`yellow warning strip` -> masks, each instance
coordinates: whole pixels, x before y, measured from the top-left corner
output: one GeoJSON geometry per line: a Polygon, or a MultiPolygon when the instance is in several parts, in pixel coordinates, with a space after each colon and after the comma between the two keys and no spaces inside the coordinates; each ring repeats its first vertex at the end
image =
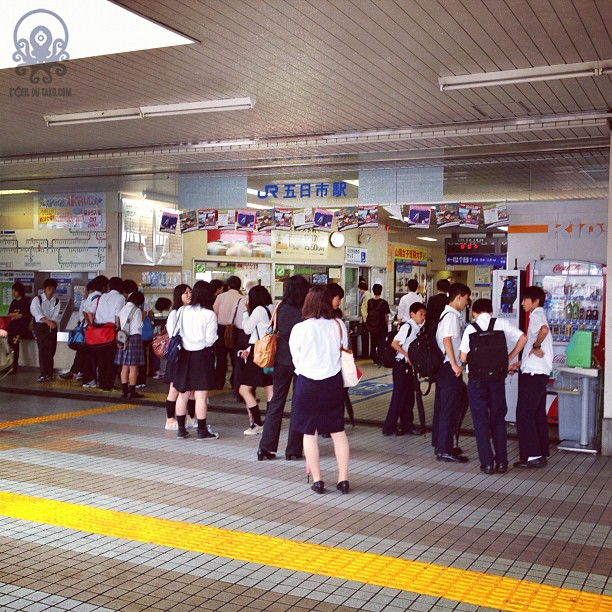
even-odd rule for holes
{"type": "Polygon", "coordinates": [[[41,416],[11,421],[4,421],[0,422],[0,429],[7,429],[15,427],[47,422],[56,421],[97,414],[109,413],[134,408],[141,408],[141,405],[133,404],[116,404],[110,406],[81,410],[41,416]]]}
{"type": "Polygon", "coordinates": [[[148,543],[302,572],[321,575],[423,594],[508,611],[602,612],[612,610],[612,597],[538,584],[520,580],[385,556],[284,539],[108,510],[10,493],[0,492],[0,514],[8,517],[135,541],[148,543]]]}

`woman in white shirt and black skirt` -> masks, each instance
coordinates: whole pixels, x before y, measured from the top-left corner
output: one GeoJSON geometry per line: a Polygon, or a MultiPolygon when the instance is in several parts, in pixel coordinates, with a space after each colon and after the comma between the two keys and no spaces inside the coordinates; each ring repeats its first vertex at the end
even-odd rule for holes
{"type": "Polygon", "coordinates": [[[349,454],[349,444],[344,428],[344,405],[345,397],[340,362],[341,346],[347,346],[347,334],[341,330],[341,324],[335,318],[330,299],[323,284],[311,288],[305,300],[302,312],[304,320],[293,327],[289,343],[297,378],[294,384],[294,392],[292,400],[292,425],[295,430],[304,434],[304,452],[314,480],[311,489],[320,494],[325,490],[320,470],[318,440],[318,434],[330,434],[333,442],[339,475],[336,488],[344,494],[349,492],[348,472],[349,454]]]}
{"type": "Polygon", "coordinates": [[[196,416],[198,421],[197,440],[218,439],[218,434],[212,432],[206,423],[208,390],[215,388],[214,371],[214,352],[213,345],[217,339],[217,319],[212,307],[215,296],[210,284],[204,281],[197,281],[193,288],[190,304],[180,308],[177,317],[177,324],[182,340],[183,347],[179,354],[178,361],[172,373],[172,382],[179,394],[176,404],[177,438],[185,438],[189,435],[185,427],[187,403],[193,391],[195,397],[196,407],[196,416]]]}
{"type": "Polygon", "coordinates": [[[271,372],[267,373],[253,362],[253,345],[259,339],[264,337],[270,324],[272,313],[271,309],[272,299],[267,289],[261,285],[257,285],[249,290],[248,297],[244,304],[246,310],[243,314],[242,327],[245,334],[250,335],[248,348],[239,352],[237,363],[238,391],[245,402],[250,421],[249,426],[244,432],[245,435],[252,435],[261,434],[263,430],[263,425],[260,412],[255,395],[255,388],[260,387],[265,387],[267,402],[271,402],[273,391],[273,378],[271,372]]]}
{"type": "Polygon", "coordinates": [[[145,359],[141,332],[143,324],[142,312],[140,308],[144,302],[144,296],[141,292],[137,291],[132,293],[119,313],[119,325],[122,330],[128,324],[127,332],[128,338],[125,348],[117,348],[113,364],[121,366],[120,376],[122,387],[122,398],[140,398],[145,397],[136,391],[136,386],[139,367],[144,367],[145,359]]]}

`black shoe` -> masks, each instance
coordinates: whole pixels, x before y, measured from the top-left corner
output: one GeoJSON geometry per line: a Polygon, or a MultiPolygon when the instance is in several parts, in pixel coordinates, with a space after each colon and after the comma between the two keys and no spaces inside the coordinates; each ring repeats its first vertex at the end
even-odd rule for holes
{"type": "Polygon", "coordinates": [[[468,460],[468,458],[462,455],[456,456],[452,454],[445,453],[441,453],[436,456],[438,461],[444,462],[461,463],[466,463],[468,460]]]}
{"type": "Polygon", "coordinates": [[[268,460],[272,460],[276,459],[276,454],[268,451],[264,449],[258,449],[257,454],[257,460],[259,461],[268,460]]]}
{"type": "Polygon", "coordinates": [[[387,432],[383,431],[382,434],[382,435],[387,437],[391,436],[395,436],[396,434],[396,432],[395,431],[391,432],[387,432]]]}
{"type": "Polygon", "coordinates": [[[69,371],[59,374],[59,378],[65,380],[71,380],[74,376],[74,374],[70,371],[69,371]]]}
{"type": "Polygon", "coordinates": [[[406,434],[413,435],[420,435],[420,433],[416,431],[413,427],[409,427],[405,429],[402,431],[406,434]]]}
{"type": "Polygon", "coordinates": [[[503,474],[507,473],[508,469],[508,464],[507,462],[505,463],[498,463],[495,468],[497,473],[502,474],[503,474]]]}
{"type": "Polygon", "coordinates": [[[302,460],[304,457],[303,455],[293,454],[285,454],[285,459],[288,461],[302,460]]]}
{"type": "Polygon", "coordinates": [[[183,439],[189,436],[189,432],[184,427],[182,428],[179,427],[177,431],[177,438],[179,439],[183,439]]]}
{"type": "Polygon", "coordinates": [[[197,432],[197,440],[217,439],[219,438],[219,434],[212,431],[208,425],[204,430],[198,427],[197,432]]]}
{"type": "Polygon", "coordinates": [[[312,484],[311,489],[317,493],[319,494],[323,494],[325,489],[323,481],[317,481],[312,484]]]}
{"type": "Polygon", "coordinates": [[[451,452],[454,456],[458,456],[463,454],[461,447],[456,446],[458,447],[453,447],[452,451],[451,452]]]}
{"type": "Polygon", "coordinates": [[[345,480],[338,483],[337,482],[336,489],[339,491],[343,494],[348,494],[349,492],[349,481],[345,480]]]}
{"type": "Polygon", "coordinates": [[[542,468],[546,466],[548,462],[544,457],[540,457],[540,458],[532,460],[528,460],[516,462],[512,465],[516,468],[527,469],[542,468]]]}
{"type": "Polygon", "coordinates": [[[480,468],[481,472],[490,475],[495,473],[495,470],[493,464],[489,464],[483,465],[481,463],[480,468]]]}
{"type": "MultiPolygon", "coordinates": [[[[135,391],[128,393],[128,398],[143,398],[146,397],[142,394],[135,391]]],[[[122,396],[123,398],[123,395],[122,396]]]]}

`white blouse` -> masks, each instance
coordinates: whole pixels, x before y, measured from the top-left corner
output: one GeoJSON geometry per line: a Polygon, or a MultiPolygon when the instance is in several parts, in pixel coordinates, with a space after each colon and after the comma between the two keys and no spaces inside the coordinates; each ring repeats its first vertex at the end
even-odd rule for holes
{"type": "Polygon", "coordinates": [[[180,308],[177,314],[177,318],[180,322],[180,332],[182,339],[183,349],[190,351],[198,351],[207,347],[211,347],[217,339],[217,318],[214,311],[198,306],[188,305],[180,308]]]}
{"type": "Polygon", "coordinates": [[[143,323],[142,312],[139,307],[128,301],[119,312],[120,329],[123,329],[129,316],[130,318],[129,328],[126,330],[129,335],[141,334],[143,323]],[[131,315],[133,309],[135,310],[131,315]]]}
{"type": "Polygon", "coordinates": [[[289,344],[296,374],[315,380],[321,380],[332,377],[340,371],[341,338],[340,333],[342,333],[342,346],[347,347],[348,343],[348,335],[342,322],[335,319],[317,319],[311,318],[296,324],[293,328],[290,335],[289,344]]]}
{"type": "Polygon", "coordinates": [[[273,306],[269,305],[270,313],[264,306],[257,306],[250,315],[246,312],[243,313],[242,324],[242,328],[245,334],[250,334],[249,344],[253,344],[259,339],[264,337],[270,324],[272,309],[273,306]]]}
{"type": "Polygon", "coordinates": [[[171,310],[168,316],[165,324],[167,333],[171,337],[174,333],[178,317],[178,310],[171,310]]]}

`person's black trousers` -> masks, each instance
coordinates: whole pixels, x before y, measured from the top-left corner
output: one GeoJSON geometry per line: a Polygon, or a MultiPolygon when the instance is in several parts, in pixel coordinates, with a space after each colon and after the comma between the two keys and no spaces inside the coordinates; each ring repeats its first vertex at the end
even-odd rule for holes
{"type": "Polygon", "coordinates": [[[413,411],[415,400],[414,377],[412,368],[403,358],[401,361],[395,360],[392,371],[393,385],[392,395],[387,415],[382,428],[383,433],[387,435],[391,435],[395,433],[398,420],[399,418],[401,429],[406,430],[413,427],[414,418],[413,411]]]}
{"type": "Polygon", "coordinates": [[[453,371],[450,363],[446,362],[439,369],[436,376],[436,385],[432,431],[432,444],[435,448],[437,453],[444,453],[451,454],[453,447],[453,434],[461,413],[461,403],[466,388],[461,376],[457,377],[453,371]]]}
{"type": "Polygon", "coordinates": [[[34,332],[37,344],[39,357],[39,367],[41,376],[53,376],[54,356],[56,351],[57,341],[57,329],[52,330],[44,323],[35,323],[34,332]]]}
{"type": "Polygon", "coordinates": [[[101,389],[108,390],[113,389],[117,373],[117,367],[114,363],[114,360],[116,352],[116,346],[112,346],[104,348],[95,349],[98,369],[98,385],[101,389]]]}
{"type": "Polygon", "coordinates": [[[224,335],[227,325],[218,325],[218,338],[214,345],[215,353],[215,379],[217,389],[224,389],[228,366],[227,362],[228,350],[225,344],[224,335]]]}
{"type": "Polygon", "coordinates": [[[548,426],[546,410],[546,393],[549,377],[545,374],[525,374],[521,372],[519,376],[519,386],[517,406],[516,422],[519,445],[519,456],[521,461],[525,461],[530,457],[549,457],[549,443],[548,426]]]}
{"type": "MultiPolygon", "coordinates": [[[[294,375],[294,367],[280,364],[275,366],[273,377],[273,398],[268,404],[259,448],[267,451],[277,453],[282,421],[284,409],[294,375]]],[[[303,448],[303,434],[293,431],[290,422],[287,446],[285,451],[286,455],[302,456],[303,448]]]]}

